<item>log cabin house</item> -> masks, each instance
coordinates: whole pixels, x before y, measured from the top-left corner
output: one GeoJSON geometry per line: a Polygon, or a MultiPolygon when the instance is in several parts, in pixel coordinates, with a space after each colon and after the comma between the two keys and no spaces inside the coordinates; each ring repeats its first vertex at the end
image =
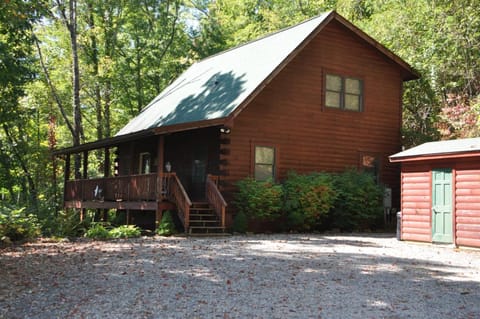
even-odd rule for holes
{"type": "Polygon", "coordinates": [[[399,196],[399,170],[388,162],[388,155],[401,150],[402,82],[419,78],[413,69],[404,61],[338,14],[332,11],[304,22],[207,58],[192,65],[113,137],[56,151],[66,160],[64,203],[65,208],[126,210],[131,218],[143,211],[153,212],[157,223],[164,209],[175,209],[187,232],[223,230],[231,223],[235,182],[248,176],[261,180],[271,178],[280,182],[291,169],[301,174],[316,171],[340,171],[353,167],[372,171],[380,183],[387,185],[399,196]],[[105,175],[101,178],[89,178],[87,172],[89,153],[101,150],[104,154],[105,175]],[[71,157],[74,153],[83,157],[83,173],[71,179],[71,157]]]}
{"type": "Polygon", "coordinates": [[[406,240],[476,247],[480,247],[480,137],[467,139],[430,142],[390,156],[390,162],[401,163],[401,239],[406,240]]]}

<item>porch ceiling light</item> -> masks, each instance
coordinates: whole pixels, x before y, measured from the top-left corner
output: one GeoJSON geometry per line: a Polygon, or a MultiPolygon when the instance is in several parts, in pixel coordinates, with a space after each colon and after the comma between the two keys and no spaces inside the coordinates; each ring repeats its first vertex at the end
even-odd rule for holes
{"type": "Polygon", "coordinates": [[[172,168],[171,164],[168,160],[165,164],[165,168],[168,173],[171,172],[171,168],[172,168]]]}
{"type": "Polygon", "coordinates": [[[231,130],[229,127],[223,126],[220,128],[220,132],[224,134],[230,134],[231,130]]]}

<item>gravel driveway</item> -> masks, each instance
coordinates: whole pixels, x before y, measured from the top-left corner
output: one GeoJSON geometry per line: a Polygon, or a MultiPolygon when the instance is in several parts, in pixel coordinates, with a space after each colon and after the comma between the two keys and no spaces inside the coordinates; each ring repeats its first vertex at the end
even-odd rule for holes
{"type": "Polygon", "coordinates": [[[425,244],[399,242],[391,235],[299,235],[260,235],[211,238],[158,237],[103,242],[83,240],[71,243],[57,243],[39,242],[0,250],[0,318],[258,318],[480,318],[480,251],[462,250],[425,244]]]}

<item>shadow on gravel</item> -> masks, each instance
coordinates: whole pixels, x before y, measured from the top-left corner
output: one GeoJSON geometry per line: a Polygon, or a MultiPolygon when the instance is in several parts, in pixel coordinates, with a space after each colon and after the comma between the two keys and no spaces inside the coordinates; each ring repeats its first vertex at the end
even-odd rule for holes
{"type": "MultiPolygon", "coordinates": [[[[345,236],[252,236],[215,239],[142,239],[129,241],[31,245],[18,248],[18,252],[0,251],[0,318],[47,318],[58,317],[81,318],[281,318],[480,318],[480,281],[478,265],[461,265],[450,259],[426,258],[415,254],[419,248],[412,249],[412,255],[398,257],[395,252],[396,247],[388,247],[387,243],[345,236]]],[[[465,257],[460,253],[455,255],[445,249],[446,257],[465,257]]],[[[411,248],[406,244],[400,247],[407,250],[411,248]]]]}

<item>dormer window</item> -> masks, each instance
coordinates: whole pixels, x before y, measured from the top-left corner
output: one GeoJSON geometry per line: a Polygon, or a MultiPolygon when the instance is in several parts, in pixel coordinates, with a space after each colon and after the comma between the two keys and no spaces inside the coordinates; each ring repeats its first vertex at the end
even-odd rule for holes
{"type": "Polygon", "coordinates": [[[330,74],[326,74],[325,81],[325,106],[332,108],[354,111],[362,111],[363,91],[363,82],[359,79],[330,74]]]}

